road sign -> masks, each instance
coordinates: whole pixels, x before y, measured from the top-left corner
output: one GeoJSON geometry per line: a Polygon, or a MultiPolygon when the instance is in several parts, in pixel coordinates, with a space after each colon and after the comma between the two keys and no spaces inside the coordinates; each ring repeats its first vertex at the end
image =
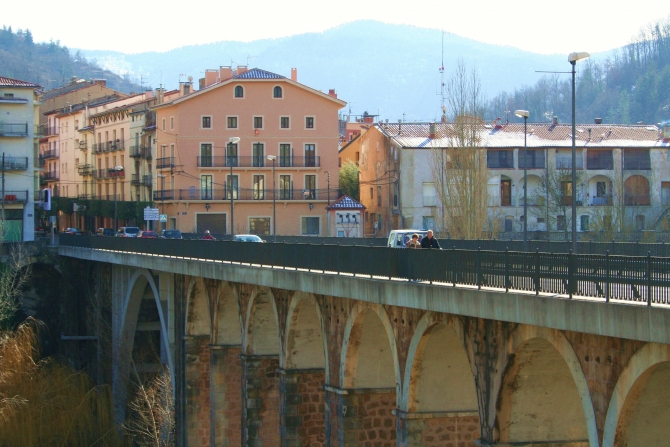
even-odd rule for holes
{"type": "Polygon", "coordinates": [[[160,214],[160,218],[159,220],[164,223],[167,222],[167,215],[165,214],[160,214]]]}
{"type": "Polygon", "coordinates": [[[150,208],[148,207],[144,209],[144,220],[147,221],[154,221],[159,220],[159,212],[158,208],[150,208]]]}

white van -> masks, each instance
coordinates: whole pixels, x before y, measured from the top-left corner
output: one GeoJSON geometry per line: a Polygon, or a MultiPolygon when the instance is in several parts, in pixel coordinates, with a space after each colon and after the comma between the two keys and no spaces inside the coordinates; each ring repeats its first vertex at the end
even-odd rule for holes
{"type": "Polygon", "coordinates": [[[411,238],[413,234],[419,234],[419,241],[426,236],[428,230],[410,229],[404,229],[402,230],[392,230],[389,235],[388,239],[387,246],[391,248],[406,248],[406,244],[411,238]]]}

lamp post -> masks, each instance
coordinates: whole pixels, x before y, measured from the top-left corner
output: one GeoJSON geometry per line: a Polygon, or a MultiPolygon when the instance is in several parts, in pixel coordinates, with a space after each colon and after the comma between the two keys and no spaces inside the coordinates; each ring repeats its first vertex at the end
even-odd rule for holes
{"type": "Polygon", "coordinates": [[[577,254],[576,233],[576,221],[577,217],[576,212],[576,153],[575,138],[576,130],[575,95],[575,74],[576,61],[587,59],[591,55],[587,52],[574,52],[569,54],[568,60],[571,65],[571,70],[572,80],[571,84],[572,90],[572,165],[572,180],[571,178],[572,200],[571,210],[572,216],[572,227],[571,231],[572,235],[572,250],[573,254],[577,254]]]}
{"type": "MultiPolygon", "coordinates": [[[[324,171],[324,172],[327,176],[327,194],[328,206],[330,206],[330,195],[329,193],[330,189],[329,187],[330,175],[329,171],[324,171]]],[[[329,237],[331,236],[330,231],[330,211],[328,208],[327,213],[327,236],[329,237]]]]}
{"type": "Polygon", "coordinates": [[[116,233],[118,229],[117,224],[118,220],[117,219],[117,180],[119,173],[118,175],[119,172],[124,170],[124,166],[115,166],[112,171],[114,176],[114,232],[116,233]]]}
{"type": "Polygon", "coordinates": [[[515,116],[524,118],[524,150],[523,154],[524,164],[524,181],[523,185],[524,189],[524,221],[523,226],[524,250],[528,251],[527,223],[527,160],[527,120],[529,116],[529,112],[526,110],[515,110],[515,116]]]}
{"type": "MultiPolygon", "coordinates": [[[[161,188],[160,192],[161,198],[161,215],[164,214],[164,187],[165,177],[163,174],[157,173],[157,178],[161,178],[161,188]]],[[[165,229],[163,223],[159,221],[159,226],[161,230],[165,229]]]]}
{"type": "Polygon", "coordinates": [[[273,183],[272,181],[273,187],[273,223],[272,227],[273,231],[273,242],[276,242],[276,205],[275,172],[275,165],[276,155],[267,155],[267,159],[272,161],[272,175],[273,183]]]}
{"type": "Polygon", "coordinates": [[[231,220],[231,235],[234,234],[234,213],[233,190],[233,157],[229,154],[233,144],[236,144],[240,142],[240,137],[230,137],[228,141],[227,148],[228,153],[226,159],[230,166],[230,172],[228,185],[229,187],[230,200],[231,220]]]}

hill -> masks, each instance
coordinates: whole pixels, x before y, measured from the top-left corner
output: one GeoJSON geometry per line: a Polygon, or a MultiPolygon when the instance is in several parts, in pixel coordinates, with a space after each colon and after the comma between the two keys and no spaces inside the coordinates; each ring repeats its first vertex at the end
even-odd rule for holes
{"type": "Polygon", "coordinates": [[[106,79],[108,87],[126,93],[133,91],[139,92],[141,87],[133,82],[129,77],[123,77],[86,60],[80,52],[71,53],[67,47],[60,45],[58,41],[46,43],[35,43],[29,30],[13,32],[11,27],[3,27],[0,31],[0,75],[39,84],[46,90],[64,85],[74,76],[87,79],[106,79]]]}

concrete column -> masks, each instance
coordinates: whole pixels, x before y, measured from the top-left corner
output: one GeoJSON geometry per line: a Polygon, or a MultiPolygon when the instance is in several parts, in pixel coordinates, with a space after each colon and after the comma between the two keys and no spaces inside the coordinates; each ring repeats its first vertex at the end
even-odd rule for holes
{"type": "Polygon", "coordinates": [[[396,447],[396,419],[393,411],[396,407],[396,395],[395,388],[366,389],[340,389],[326,385],[326,389],[329,393],[332,409],[336,401],[336,415],[330,414],[330,418],[337,417],[337,444],[333,443],[333,435],[331,426],[331,441],[330,446],[351,447],[369,444],[380,447],[396,447]]]}
{"type": "Polygon", "coordinates": [[[320,369],[279,370],[280,408],[280,421],[281,447],[324,446],[326,437],[325,422],[325,393],[324,389],[325,377],[325,370],[320,369]]]}
{"type": "Polygon", "coordinates": [[[210,359],[210,445],[220,447],[234,447],[240,445],[242,437],[241,432],[242,408],[242,362],[240,358],[241,350],[241,345],[210,345],[211,352],[210,359]]]}
{"type": "Polygon", "coordinates": [[[410,413],[395,409],[394,413],[397,417],[398,437],[400,441],[398,445],[404,447],[476,447],[475,440],[479,439],[480,428],[478,412],[474,411],[455,412],[451,411],[439,412],[410,413]]]}
{"type": "Polygon", "coordinates": [[[189,447],[202,446],[210,446],[210,358],[209,335],[202,336],[184,336],[186,363],[185,367],[186,387],[186,417],[187,443],[189,447]]]}
{"type": "Polygon", "coordinates": [[[242,445],[246,447],[274,447],[280,445],[279,416],[279,383],[277,370],[279,366],[279,359],[277,355],[241,355],[243,370],[243,392],[244,410],[242,414],[242,445]]]}

